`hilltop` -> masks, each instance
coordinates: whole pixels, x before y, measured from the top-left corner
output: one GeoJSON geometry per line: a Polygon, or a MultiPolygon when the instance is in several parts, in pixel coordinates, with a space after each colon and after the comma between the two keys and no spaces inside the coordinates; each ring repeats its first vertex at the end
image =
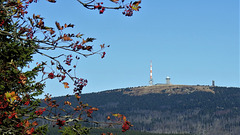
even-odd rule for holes
{"type": "Polygon", "coordinates": [[[147,94],[181,94],[189,94],[195,92],[201,92],[199,91],[206,92],[210,92],[214,94],[215,93],[213,87],[209,86],[191,85],[167,85],[164,84],[160,85],[147,86],[137,87],[133,87],[124,89],[114,90],[117,91],[123,91],[123,94],[133,95],[135,96],[139,96],[147,94]]]}
{"type": "MultiPolygon", "coordinates": [[[[84,94],[80,95],[83,102],[95,107],[99,107],[99,111],[92,115],[94,119],[104,121],[107,115],[111,115],[111,113],[120,113],[126,115],[133,125],[134,125],[133,130],[144,131],[156,133],[182,133],[210,135],[219,135],[226,134],[237,135],[240,131],[240,88],[228,87],[197,86],[188,85],[153,85],[155,86],[132,87],[105,91],[94,93],[84,94]]],[[[72,102],[73,107],[77,105],[73,96],[68,97],[68,101],[72,102]]],[[[55,100],[60,101],[66,97],[56,97],[55,100]]],[[[64,108],[69,111],[74,111],[70,108],[64,108]]]]}

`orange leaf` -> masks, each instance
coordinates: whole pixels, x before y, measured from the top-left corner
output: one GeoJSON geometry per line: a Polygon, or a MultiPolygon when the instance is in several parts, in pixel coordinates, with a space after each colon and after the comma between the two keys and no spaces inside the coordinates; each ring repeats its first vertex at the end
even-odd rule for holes
{"type": "Polygon", "coordinates": [[[64,27],[67,28],[68,25],[65,23],[64,27]]]}
{"type": "Polygon", "coordinates": [[[77,94],[75,94],[75,98],[76,97],[78,101],[80,101],[78,100],[82,97],[77,94]]]}
{"type": "Polygon", "coordinates": [[[55,33],[55,31],[51,29],[50,32],[51,35],[55,33]]]}
{"type": "Polygon", "coordinates": [[[101,46],[101,48],[102,50],[105,46],[105,44],[99,46],[101,46]]]}
{"type": "Polygon", "coordinates": [[[26,133],[30,135],[34,132],[34,128],[31,128],[31,130],[27,130],[26,133]]]}
{"type": "Polygon", "coordinates": [[[93,111],[97,111],[99,109],[94,107],[93,107],[91,108],[93,111]]]}
{"type": "Polygon", "coordinates": [[[83,38],[82,44],[85,44],[86,42],[83,38]]]}
{"type": "Polygon", "coordinates": [[[37,15],[36,17],[37,19],[40,18],[40,15],[37,15]]]}
{"type": "Polygon", "coordinates": [[[69,86],[67,85],[70,85],[66,82],[63,82],[64,86],[64,88],[69,88],[69,86]]]}
{"type": "Polygon", "coordinates": [[[115,3],[118,3],[119,0],[109,0],[115,3]]]}
{"type": "Polygon", "coordinates": [[[57,26],[58,30],[62,30],[63,28],[63,26],[62,28],[58,22],[55,22],[56,26],[57,26]]]}
{"type": "Polygon", "coordinates": [[[37,126],[38,124],[35,120],[32,124],[32,125],[37,126]]]}
{"type": "Polygon", "coordinates": [[[123,121],[126,122],[126,118],[127,117],[123,116],[123,121]]]}
{"type": "Polygon", "coordinates": [[[67,104],[71,106],[71,102],[67,101],[65,101],[64,104],[67,104]]]}
{"type": "Polygon", "coordinates": [[[29,127],[30,123],[28,120],[25,122],[25,127],[29,127]]]}
{"type": "Polygon", "coordinates": [[[110,116],[107,116],[107,120],[110,120],[111,119],[110,116]]]}

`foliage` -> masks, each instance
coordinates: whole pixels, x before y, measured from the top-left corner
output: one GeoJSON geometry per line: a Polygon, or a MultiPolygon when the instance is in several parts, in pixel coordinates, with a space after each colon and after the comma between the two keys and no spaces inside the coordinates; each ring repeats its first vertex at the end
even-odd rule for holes
{"type": "MultiPolygon", "coordinates": [[[[92,118],[92,113],[99,109],[80,102],[80,95],[83,87],[87,85],[88,80],[80,78],[70,74],[72,70],[76,71],[76,65],[71,65],[74,60],[77,62],[82,56],[87,57],[96,54],[100,54],[101,58],[104,58],[107,53],[102,51],[110,45],[101,44],[99,49],[95,52],[93,46],[88,44],[96,39],[94,38],[84,38],[82,33],[64,33],[65,29],[75,28],[73,24],[61,24],[57,21],[55,22],[56,28],[50,27],[45,25],[45,21],[43,17],[39,15],[28,15],[27,9],[33,2],[37,3],[37,0],[0,0],[0,83],[0,134],[45,134],[47,130],[47,126],[39,126],[36,120],[38,118],[45,119],[54,123],[59,126],[59,128],[73,121],[84,121],[81,115],[86,114],[87,118],[92,118]],[[76,112],[74,114],[66,113],[64,109],[59,108],[59,103],[51,99],[51,95],[46,95],[45,102],[47,106],[45,107],[40,107],[40,100],[35,97],[42,94],[45,85],[45,81],[49,79],[58,79],[59,83],[63,85],[64,88],[69,88],[69,82],[64,81],[66,77],[70,78],[73,82],[74,86],[73,91],[75,94],[76,99],[80,105],[76,107],[72,107],[70,101],[64,101],[64,105],[69,106],[76,112]],[[32,56],[37,53],[45,56],[51,60],[43,62],[37,62],[35,67],[31,68],[28,64],[33,61],[32,56]],[[53,56],[48,53],[50,50],[57,52],[60,50],[76,54],[75,58],[72,54],[66,55],[66,53],[53,56]],[[36,81],[36,77],[41,76],[42,77],[40,81],[36,81]],[[65,112],[64,115],[60,114],[58,110],[65,112]],[[61,57],[65,57],[65,61],[60,61],[61,57]]],[[[132,16],[132,12],[139,10],[141,1],[131,2],[125,5],[123,0],[121,2],[117,0],[112,1],[120,6],[114,7],[104,7],[102,2],[97,2],[94,0],[85,3],[80,0],[76,0],[85,8],[94,10],[98,9],[101,15],[106,9],[125,9],[124,15],[128,16],[132,16]]],[[[126,124],[126,120],[122,120],[118,124],[126,124]]],[[[55,4],[56,0],[47,0],[55,4]]],[[[69,131],[70,127],[65,129],[69,131]]],[[[128,129],[126,125],[124,129],[128,129]]],[[[80,125],[74,125],[78,127],[80,125]]]]}
{"type": "MultiPolygon", "coordinates": [[[[109,128],[105,128],[101,129],[94,128],[92,129],[91,129],[89,134],[92,135],[100,135],[104,133],[107,135],[111,134],[112,133],[114,135],[191,135],[189,134],[167,134],[155,133],[143,132],[132,130],[123,133],[120,129],[109,128]]],[[[52,135],[52,134],[56,135],[60,135],[61,134],[57,131],[60,129],[56,128],[50,128],[48,133],[46,134],[48,135],[52,135]]]]}
{"type": "Polygon", "coordinates": [[[61,135],[78,135],[78,134],[82,135],[89,134],[90,130],[90,128],[80,126],[82,125],[75,123],[74,124],[73,126],[64,127],[64,130],[63,130],[58,131],[63,134],[61,135]]]}

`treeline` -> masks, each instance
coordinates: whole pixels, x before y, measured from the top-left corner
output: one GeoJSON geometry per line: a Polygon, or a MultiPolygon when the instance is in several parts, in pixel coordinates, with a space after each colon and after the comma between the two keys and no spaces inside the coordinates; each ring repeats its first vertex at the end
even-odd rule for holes
{"type": "MultiPolygon", "coordinates": [[[[130,130],[126,132],[122,132],[121,129],[105,128],[101,129],[92,129],[90,130],[90,134],[88,135],[101,135],[103,133],[113,133],[113,135],[190,135],[188,134],[162,134],[156,133],[142,132],[138,131],[130,130]]],[[[61,133],[60,133],[58,128],[56,127],[49,127],[47,134],[48,135],[61,135],[61,133]]]]}
{"type": "MultiPolygon", "coordinates": [[[[133,125],[134,125],[133,130],[144,131],[155,133],[182,133],[206,135],[229,134],[235,135],[240,132],[240,88],[212,87],[211,88],[216,93],[206,92],[196,92],[185,94],[149,94],[138,96],[132,96],[122,93],[125,91],[131,91],[132,88],[87,94],[82,95],[81,100],[91,105],[99,108],[99,111],[92,115],[94,119],[104,121],[107,115],[111,115],[111,113],[120,113],[126,115],[133,125]]],[[[72,102],[73,107],[77,105],[74,97],[68,97],[68,101],[72,102]]],[[[64,97],[58,97],[54,100],[61,101],[64,97]]],[[[64,108],[69,111],[74,111],[70,108],[64,108]]]]}

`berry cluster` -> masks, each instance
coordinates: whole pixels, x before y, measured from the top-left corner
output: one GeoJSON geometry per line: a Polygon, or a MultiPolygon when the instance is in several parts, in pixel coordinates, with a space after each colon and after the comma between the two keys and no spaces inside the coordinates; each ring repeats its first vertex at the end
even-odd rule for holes
{"type": "Polygon", "coordinates": [[[37,110],[39,111],[35,111],[35,114],[39,116],[40,115],[42,115],[45,110],[46,112],[46,108],[42,109],[37,110]]]}
{"type": "Polygon", "coordinates": [[[94,6],[94,9],[98,9],[100,14],[103,14],[104,10],[105,12],[105,7],[102,6],[103,2],[99,3],[96,3],[98,4],[94,6]]]}
{"type": "Polygon", "coordinates": [[[129,5],[125,7],[125,11],[121,13],[124,13],[122,14],[129,17],[133,15],[133,11],[132,6],[130,3],[129,5]]]}
{"type": "Polygon", "coordinates": [[[74,85],[77,87],[74,88],[74,92],[78,92],[80,95],[82,88],[83,90],[83,87],[87,85],[88,81],[86,79],[78,78],[74,81],[74,85]]]}
{"type": "Polygon", "coordinates": [[[54,72],[53,74],[52,72],[48,74],[48,78],[53,79],[55,77],[54,72]]]}
{"type": "Polygon", "coordinates": [[[59,129],[61,129],[62,125],[63,127],[66,121],[64,120],[57,119],[57,121],[56,125],[60,126],[59,127],[59,129]]]}
{"type": "Polygon", "coordinates": [[[62,61],[65,62],[65,65],[66,63],[69,67],[71,64],[72,59],[73,61],[72,56],[73,55],[67,55],[67,56],[66,60],[62,61]]]}
{"type": "Polygon", "coordinates": [[[4,25],[5,21],[3,19],[0,24],[0,27],[4,25]]]}

